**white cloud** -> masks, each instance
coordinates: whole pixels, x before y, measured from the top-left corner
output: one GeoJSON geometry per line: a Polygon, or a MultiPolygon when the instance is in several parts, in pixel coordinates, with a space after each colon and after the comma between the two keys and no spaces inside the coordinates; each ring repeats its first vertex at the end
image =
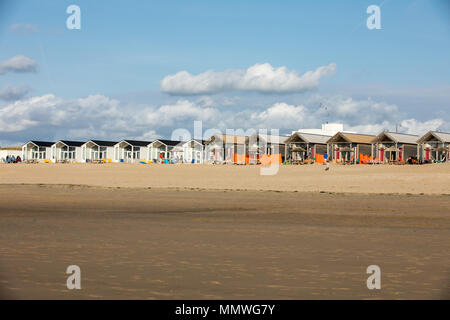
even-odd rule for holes
{"type": "Polygon", "coordinates": [[[0,74],[5,74],[8,72],[24,73],[31,72],[36,72],[38,67],[38,63],[34,60],[22,55],[17,55],[5,61],[1,62],[0,63],[0,74]]]}
{"type": "Polygon", "coordinates": [[[169,126],[176,125],[177,122],[183,122],[187,120],[200,120],[207,121],[213,118],[218,115],[217,109],[209,107],[199,105],[187,100],[182,99],[173,104],[164,105],[146,114],[147,123],[154,125],[165,126],[169,126]]]}
{"type": "Polygon", "coordinates": [[[345,123],[345,129],[363,133],[377,134],[385,129],[395,130],[396,124],[400,124],[400,132],[422,134],[428,130],[445,129],[446,119],[437,118],[423,121],[405,116],[398,110],[397,106],[369,99],[357,100],[342,96],[328,97],[317,96],[300,104],[291,104],[283,102],[274,103],[262,109],[253,107],[220,107],[217,102],[206,99],[198,99],[194,101],[183,99],[159,106],[143,105],[126,105],[117,100],[98,94],[76,99],[62,99],[50,94],[16,101],[0,107],[0,133],[4,141],[24,141],[32,139],[70,139],[79,140],[90,139],[119,140],[125,138],[147,140],[164,137],[171,137],[173,130],[180,128],[192,129],[194,120],[203,120],[203,130],[217,128],[223,132],[227,129],[280,129],[280,133],[287,133],[300,128],[319,128],[325,121],[345,123]],[[318,107],[318,100],[327,105],[327,110],[318,107]]]}
{"type": "Polygon", "coordinates": [[[422,135],[431,130],[435,131],[436,130],[444,125],[444,123],[445,123],[443,119],[434,119],[422,122],[419,121],[415,119],[408,119],[407,120],[403,120],[400,124],[405,133],[416,134],[422,135]]]}
{"type": "Polygon", "coordinates": [[[12,101],[21,99],[30,92],[31,88],[29,86],[25,85],[21,85],[16,87],[6,86],[4,88],[0,89],[0,99],[3,100],[8,101],[12,101]]]}
{"type": "Polygon", "coordinates": [[[250,121],[255,124],[256,124],[258,128],[297,128],[301,122],[305,119],[308,110],[305,106],[301,105],[296,106],[283,103],[277,103],[272,106],[261,112],[253,113],[250,117],[250,121]]]}
{"type": "Polygon", "coordinates": [[[173,75],[166,76],[161,82],[161,89],[167,93],[177,95],[185,95],[208,94],[234,90],[251,91],[266,93],[284,93],[301,92],[313,89],[317,87],[321,78],[325,76],[334,74],[336,70],[336,63],[331,63],[326,66],[322,66],[313,71],[309,71],[300,76],[296,71],[291,71],[284,67],[273,68],[268,62],[263,64],[256,64],[245,70],[240,69],[236,70],[229,70],[222,72],[217,72],[210,70],[197,75],[193,75],[186,71],[181,71],[173,75]]]}

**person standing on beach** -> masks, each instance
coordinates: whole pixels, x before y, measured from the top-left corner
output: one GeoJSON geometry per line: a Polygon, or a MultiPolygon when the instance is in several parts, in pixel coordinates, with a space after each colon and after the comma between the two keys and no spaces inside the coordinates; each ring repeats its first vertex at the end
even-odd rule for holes
{"type": "Polygon", "coordinates": [[[329,169],[329,161],[327,161],[329,160],[325,161],[325,165],[326,165],[325,171],[328,171],[329,169]]]}

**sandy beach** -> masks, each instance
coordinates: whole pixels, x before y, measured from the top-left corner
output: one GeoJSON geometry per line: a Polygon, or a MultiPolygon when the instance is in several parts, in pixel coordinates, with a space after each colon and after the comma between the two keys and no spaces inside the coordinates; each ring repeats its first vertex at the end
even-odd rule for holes
{"type": "Polygon", "coordinates": [[[0,298],[81,299],[410,299],[450,299],[450,164],[417,166],[334,166],[326,173],[321,165],[299,166],[282,166],[276,176],[260,176],[258,166],[157,165],[121,164],[0,165],[0,298]],[[374,264],[380,266],[382,274],[382,290],[368,290],[366,286],[366,267],[374,264]],[[82,290],[66,289],[66,267],[73,264],[80,266],[82,274],[82,290]]]}
{"type": "Polygon", "coordinates": [[[36,164],[0,165],[0,176],[2,184],[64,184],[111,187],[146,188],[170,188],[211,190],[264,191],[270,190],[279,191],[357,193],[410,194],[450,194],[450,164],[438,164],[418,166],[377,165],[379,166],[361,165],[346,166],[338,165],[332,165],[331,170],[326,172],[323,165],[280,166],[277,174],[266,176],[260,175],[260,166],[212,165],[195,165],[121,164],[114,163],[110,164],[36,164]]]}

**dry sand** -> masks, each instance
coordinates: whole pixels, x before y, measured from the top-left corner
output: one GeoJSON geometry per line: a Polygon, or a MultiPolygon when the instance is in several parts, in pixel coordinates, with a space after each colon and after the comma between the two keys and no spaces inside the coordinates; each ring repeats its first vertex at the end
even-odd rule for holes
{"type": "Polygon", "coordinates": [[[330,171],[324,171],[324,166],[320,165],[290,166],[280,166],[279,172],[272,176],[260,176],[260,166],[202,165],[178,165],[104,164],[97,165],[89,164],[21,164],[17,165],[0,165],[0,181],[4,184],[67,184],[114,187],[146,187],[215,189],[244,190],[267,190],[313,192],[321,191],[355,193],[450,194],[450,164],[440,164],[417,166],[380,165],[376,166],[364,165],[345,166],[339,165],[331,166],[330,171]]]}
{"type": "Polygon", "coordinates": [[[281,167],[278,175],[271,177],[259,177],[258,167],[220,166],[174,166],[107,164],[102,165],[0,165],[0,298],[117,299],[300,299],[399,298],[450,299],[450,218],[449,165],[409,166],[332,166],[331,172],[324,172],[321,166],[281,167]],[[373,264],[380,265],[382,274],[382,290],[368,290],[366,286],[366,267],[373,264]],[[66,267],[72,264],[80,265],[82,272],[82,290],[66,289],[66,267]]]}

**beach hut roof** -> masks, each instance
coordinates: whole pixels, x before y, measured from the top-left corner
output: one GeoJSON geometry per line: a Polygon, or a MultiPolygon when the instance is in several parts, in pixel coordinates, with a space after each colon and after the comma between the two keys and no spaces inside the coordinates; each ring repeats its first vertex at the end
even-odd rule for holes
{"type": "Polygon", "coordinates": [[[428,141],[432,141],[449,142],[450,144],[450,133],[441,132],[435,131],[429,131],[419,139],[418,138],[417,143],[423,143],[428,141]]]}
{"type": "Polygon", "coordinates": [[[132,140],[123,140],[118,143],[120,143],[124,142],[132,146],[139,147],[145,147],[152,143],[152,141],[148,141],[132,140]]]}
{"type": "Polygon", "coordinates": [[[417,140],[420,136],[414,135],[401,133],[397,133],[385,131],[383,131],[377,136],[373,139],[372,143],[381,142],[388,140],[390,140],[394,142],[394,143],[411,144],[415,145],[417,140]]]}
{"type": "Polygon", "coordinates": [[[206,141],[201,139],[192,139],[183,143],[185,145],[189,144],[194,145],[192,144],[196,143],[203,146],[203,144],[204,146],[206,141]]]}
{"type": "Polygon", "coordinates": [[[54,143],[55,145],[55,142],[41,141],[33,140],[31,140],[24,145],[26,145],[31,144],[29,143],[33,144],[38,147],[51,147],[54,143]]]}
{"type": "Polygon", "coordinates": [[[211,144],[217,141],[219,141],[223,143],[232,144],[245,144],[247,140],[247,136],[239,136],[223,134],[217,134],[212,136],[204,143],[207,144],[211,144]]]}
{"type": "Polygon", "coordinates": [[[328,135],[313,134],[307,133],[295,132],[287,139],[286,143],[290,143],[300,141],[298,140],[303,141],[307,143],[320,144],[327,144],[327,141],[332,137],[328,135]]]}
{"type": "Polygon", "coordinates": [[[182,141],[174,140],[158,139],[154,141],[153,140],[152,144],[155,143],[159,142],[168,146],[176,146],[183,142],[182,141]]]}
{"type": "Polygon", "coordinates": [[[86,142],[82,141],[76,141],[64,140],[60,140],[55,143],[56,144],[61,143],[70,147],[80,147],[86,142]]]}
{"type": "Polygon", "coordinates": [[[349,143],[366,144],[371,144],[373,140],[375,137],[374,135],[360,134],[354,134],[350,133],[338,132],[326,142],[328,143],[345,142],[349,143]]]}
{"type": "Polygon", "coordinates": [[[90,140],[85,143],[86,144],[90,142],[98,146],[105,147],[112,147],[118,143],[117,141],[112,141],[94,140],[90,140]]]}
{"type": "Polygon", "coordinates": [[[252,137],[256,136],[259,137],[259,140],[263,140],[267,143],[272,143],[285,144],[288,139],[290,138],[289,136],[273,135],[257,133],[256,133],[252,135],[252,137]]]}

